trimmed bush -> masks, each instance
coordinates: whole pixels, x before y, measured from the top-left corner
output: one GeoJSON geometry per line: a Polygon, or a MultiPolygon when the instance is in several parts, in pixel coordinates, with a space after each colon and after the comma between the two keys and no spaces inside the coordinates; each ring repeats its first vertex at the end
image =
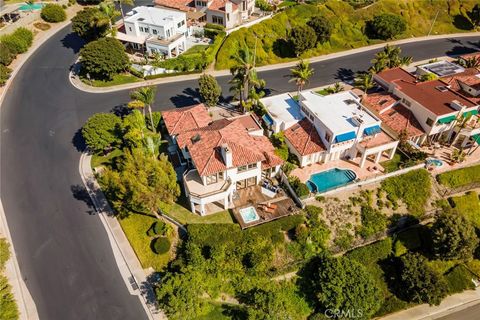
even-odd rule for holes
{"type": "Polygon", "coordinates": [[[12,62],[15,57],[15,54],[12,53],[8,46],[3,43],[0,43],[0,64],[7,66],[12,62]]]}
{"type": "Polygon", "coordinates": [[[10,68],[3,65],[0,65],[0,86],[3,86],[10,77],[12,71],[10,68]]]}
{"type": "Polygon", "coordinates": [[[33,40],[33,33],[29,30],[25,28],[21,27],[17,29],[11,34],[5,35],[0,38],[0,40],[4,45],[8,47],[11,53],[15,55],[26,52],[32,44],[33,40]]]}
{"type": "Polygon", "coordinates": [[[110,80],[117,74],[128,69],[130,64],[129,60],[124,47],[121,42],[113,38],[107,37],[88,43],[80,52],[82,67],[82,71],[85,73],[89,73],[94,79],[110,80]]]}
{"type": "Polygon", "coordinates": [[[290,177],[289,176],[289,181],[290,185],[299,198],[303,198],[308,196],[310,193],[310,191],[305,183],[302,183],[298,177],[294,176],[290,177]]]}
{"type": "Polygon", "coordinates": [[[49,3],[42,8],[41,15],[42,19],[47,22],[58,23],[56,22],[61,22],[66,20],[66,13],[63,7],[59,5],[55,4],[49,3]]]}
{"type": "Polygon", "coordinates": [[[158,237],[160,238],[155,238],[153,241],[153,251],[157,254],[163,254],[167,253],[170,249],[171,244],[168,238],[164,237],[158,237]]]}
{"type": "Polygon", "coordinates": [[[152,236],[156,235],[165,236],[168,230],[168,226],[162,221],[155,221],[147,232],[147,235],[152,236]]]}

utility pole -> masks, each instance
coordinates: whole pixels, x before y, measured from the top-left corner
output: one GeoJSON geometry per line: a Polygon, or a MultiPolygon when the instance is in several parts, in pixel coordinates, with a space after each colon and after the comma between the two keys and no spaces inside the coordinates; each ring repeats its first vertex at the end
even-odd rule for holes
{"type": "Polygon", "coordinates": [[[437,12],[433,21],[430,29],[427,36],[431,36],[430,35],[433,29],[433,27],[435,23],[439,13],[440,9],[438,10],[437,11],[437,12]]]}

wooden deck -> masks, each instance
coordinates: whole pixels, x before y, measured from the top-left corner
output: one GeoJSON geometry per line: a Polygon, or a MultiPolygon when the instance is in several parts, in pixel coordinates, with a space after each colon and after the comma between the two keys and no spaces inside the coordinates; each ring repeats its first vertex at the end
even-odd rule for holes
{"type": "Polygon", "coordinates": [[[237,191],[237,196],[234,200],[234,206],[233,213],[237,221],[243,229],[261,224],[294,214],[298,213],[298,208],[292,199],[282,190],[280,190],[275,197],[271,198],[263,194],[260,186],[251,187],[237,191]],[[260,219],[246,224],[240,214],[240,209],[245,208],[250,206],[254,207],[260,219]],[[266,204],[276,208],[272,210],[266,210],[266,204]]]}

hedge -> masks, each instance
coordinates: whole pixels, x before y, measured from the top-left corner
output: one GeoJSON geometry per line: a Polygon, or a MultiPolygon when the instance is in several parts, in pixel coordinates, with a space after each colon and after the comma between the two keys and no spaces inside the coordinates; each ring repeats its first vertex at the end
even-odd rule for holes
{"type": "Polygon", "coordinates": [[[0,64],[0,86],[3,86],[10,77],[12,71],[10,68],[0,64]]]}
{"type": "Polygon", "coordinates": [[[170,249],[171,244],[168,238],[166,237],[158,237],[160,238],[155,238],[153,241],[153,251],[157,254],[162,254],[167,253],[170,249]]]}
{"type": "Polygon", "coordinates": [[[0,43],[0,64],[7,66],[12,62],[15,57],[15,56],[11,51],[7,45],[3,43],[0,43]]]}
{"type": "Polygon", "coordinates": [[[14,55],[26,52],[32,44],[33,40],[33,33],[29,30],[23,27],[20,27],[10,34],[2,36],[0,40],[5,46],[7,46],[11,53],[14,55]]]}
{"type": "Polygon", "coordinates": [[[480,183],[480,165],[475,165],[477,166],[468,167],[451,171],[446,172],[438,175],[437,178],[438,182],[441,184],[451,188],[455,188],[473,183],[480,183]]]}
{"type": "Polygon", "coordinates": [[[61,22],[66,20],[66,13],[63,7],[59,5],[50,3],[48,4],[42,8],[41,14],[41,18],[47,22],[53,22],[51,23],[61,22]]]}

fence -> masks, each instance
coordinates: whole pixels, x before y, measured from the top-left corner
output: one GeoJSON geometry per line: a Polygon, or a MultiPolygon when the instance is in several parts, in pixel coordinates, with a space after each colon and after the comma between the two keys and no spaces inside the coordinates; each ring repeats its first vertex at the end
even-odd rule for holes
{"type": "Polygon", "coordinates": [[[447,197],[456,194],[472,190],[478,188],[480,188],[480,182],[476,182],[465,185],[455,188],[448,188],[435,181],[434,185],[436,189],[438,194],[443,197],[447,197]]]}

